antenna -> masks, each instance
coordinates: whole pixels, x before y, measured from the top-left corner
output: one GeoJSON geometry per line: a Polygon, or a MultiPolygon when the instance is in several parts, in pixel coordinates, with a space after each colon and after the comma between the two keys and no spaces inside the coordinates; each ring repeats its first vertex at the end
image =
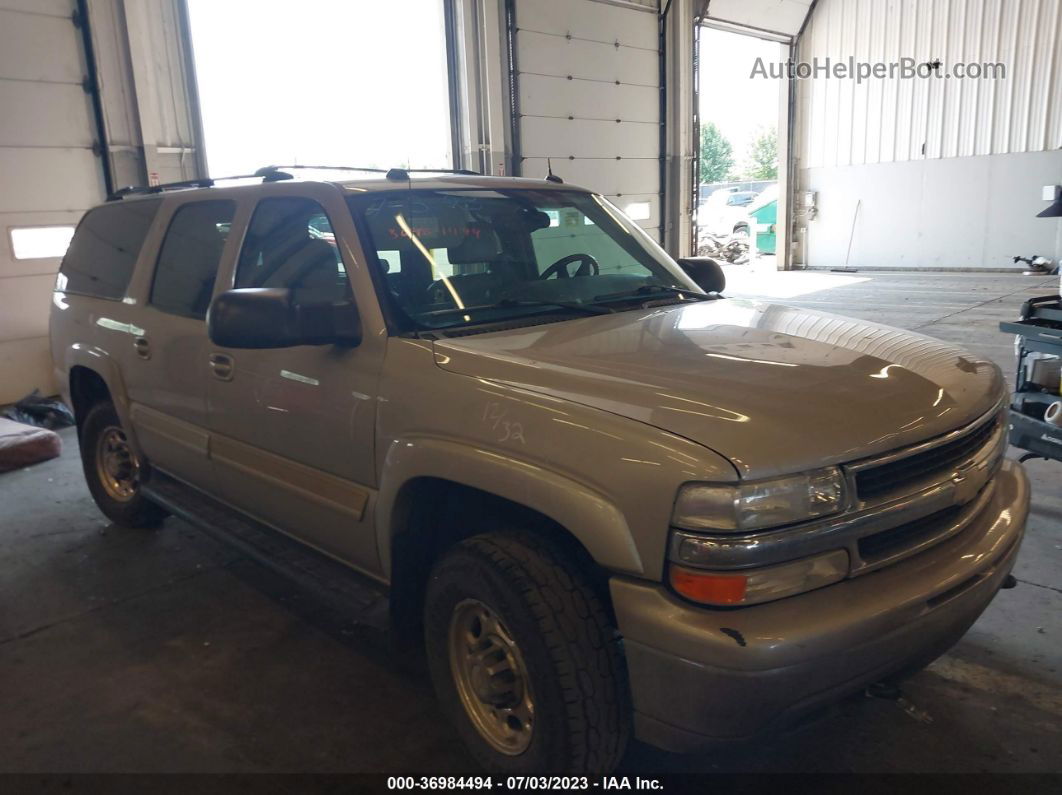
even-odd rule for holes
{"type": "Polygon", "coordinates": [[[560,177],[553,174],[551,166],[551,159],[547,157],[547,169],[548,173],[546,177],[546,181],[556,183],[563,184],[563,181],[560,177]]]}

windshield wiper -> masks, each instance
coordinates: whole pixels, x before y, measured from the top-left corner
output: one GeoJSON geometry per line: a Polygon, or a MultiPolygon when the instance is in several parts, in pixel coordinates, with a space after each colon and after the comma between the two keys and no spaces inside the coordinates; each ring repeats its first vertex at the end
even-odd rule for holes
{"type": "Polygon", "coordinates": [[[706,300],[716,300],[713,296],[693,290],[664,285],[643,285],[633,290],[596,296],[594,302],[608,302],[648,296],[658,293],[665,293],[701,301],[706,300]]]}
{"type": "Polygon", "coordinates": [[[598,315],[612,313],[616,310],[605,307],[574,302],[556,301],[519,300],[510,298],[506,298],[492,304],[484,304],[460,308],[456,307],[425,313],[432,318],[453,315],[467,314],[484,310],[528,307],[537,308],[555,308],[566,309],[588,315],[598,315]]]}

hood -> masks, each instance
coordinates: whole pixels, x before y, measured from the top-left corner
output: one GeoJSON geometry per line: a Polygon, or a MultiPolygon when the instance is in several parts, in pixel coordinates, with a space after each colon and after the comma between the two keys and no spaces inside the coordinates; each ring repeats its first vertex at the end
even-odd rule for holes
{"type": "Polygon", "coordinates": [[[969,423],[994,407],[1002,397],[1003,379],[998,367],[955,346],[914,333],[825,313],[769,304],[729,299],[627,312],[435,341],[435,359],[442,369],[547,394],[637,420],[695,441],[730,459],[745,477],[764,477],[859,459],[927,439],[969,423]]]}

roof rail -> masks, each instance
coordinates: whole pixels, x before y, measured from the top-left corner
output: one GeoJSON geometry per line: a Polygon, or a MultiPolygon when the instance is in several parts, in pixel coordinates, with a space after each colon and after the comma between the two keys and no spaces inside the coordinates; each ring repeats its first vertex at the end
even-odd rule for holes
{"type": "Polygon", "coordinates": [[[114,191],[107,197],[107,201],[114,201],[132,195],[156,194],[171,190],[213,187],[217,182],[242,179],[260,179],[264,182],[273,182],[294,179],[293,175],[286,171],[291,170],[327,170],[367,172],[385,174],[388,180],[408,180],[410,173],[446,173],[478,176],[479,172],[463,169],[409,169],[397,168],[387,169],[368,167],[293,164],[291,165],[271,165],[260,168],[252,174],[247,174],[213,178],[208,177],[146,186],[125,186],[114,191]]]}
{"type": "Polygon", "coordinates": [[[207,178],[201,178],[176,182],[145,186],[127,186],[117,189],[108,196],[108,201],[120,199],[128,195],[159,193],[168,190],[209,187],[213,186],[214,180],[207,178]]]}
{"type": "Polygon", "coordinates": [[[476,176],[482,176],[480,172],[466,169],[432,168],[400,168],[396,167],[391,169],[386,172],[386,178],[390,180],[408,180],[410,173],[446,173],[459,175],[476,176]]]}
{"type": "MultiPolygon", "coordinates": [[[[160,193],[170,190],[177,190],[195,188],[206,188],[213,187],[217,182],[242,179],[253,179],[261,177],[261,174],[236,175],[214,178],[202,178],[145,186],[127,186],[117,189],[107,197],[107,201],[119,200],[129,195],[139,195],[160,193]]],[[[292,175],[283,175],[277,179],[290,179],[292,175]]]]}
{"type": "Polygon", "coordinates": [[[264,182],[269,182],[287,179],[291,179],[292,175],[286,174],[284,170],[329,170],[386,173],[387,169],[367,167],[321,165],[309,165],[293,164],[291,165],[271,165],[260,168],[255,172],[255,176],[262,177],[264,182]]]}

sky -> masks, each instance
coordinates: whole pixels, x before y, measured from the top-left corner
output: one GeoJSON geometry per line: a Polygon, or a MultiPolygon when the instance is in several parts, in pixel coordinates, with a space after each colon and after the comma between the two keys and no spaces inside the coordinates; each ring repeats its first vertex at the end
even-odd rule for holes
{"type": "Polygon", "coordinates": [[[702,123],[713,121],[732,144],[735,156],[739,162],[744,158],[749,144],[760,128],[777,127],[779,115],[779,94],[783,81],[750,76],[757,57],[762,57],[765,65],[782,60],[780,44],[750,36],[702,27],[700,47],[699,116],[702,123]]]}
{"type": "Polygon", "coordinates": [[[213,177],[249,173],[266,164],[353,165],[371,167],[450,167],[451,154],[449,111],[442,4],[439,0],[390,0],[386,2],[339,0],[188,0],[209,174],[213,177]]]}

